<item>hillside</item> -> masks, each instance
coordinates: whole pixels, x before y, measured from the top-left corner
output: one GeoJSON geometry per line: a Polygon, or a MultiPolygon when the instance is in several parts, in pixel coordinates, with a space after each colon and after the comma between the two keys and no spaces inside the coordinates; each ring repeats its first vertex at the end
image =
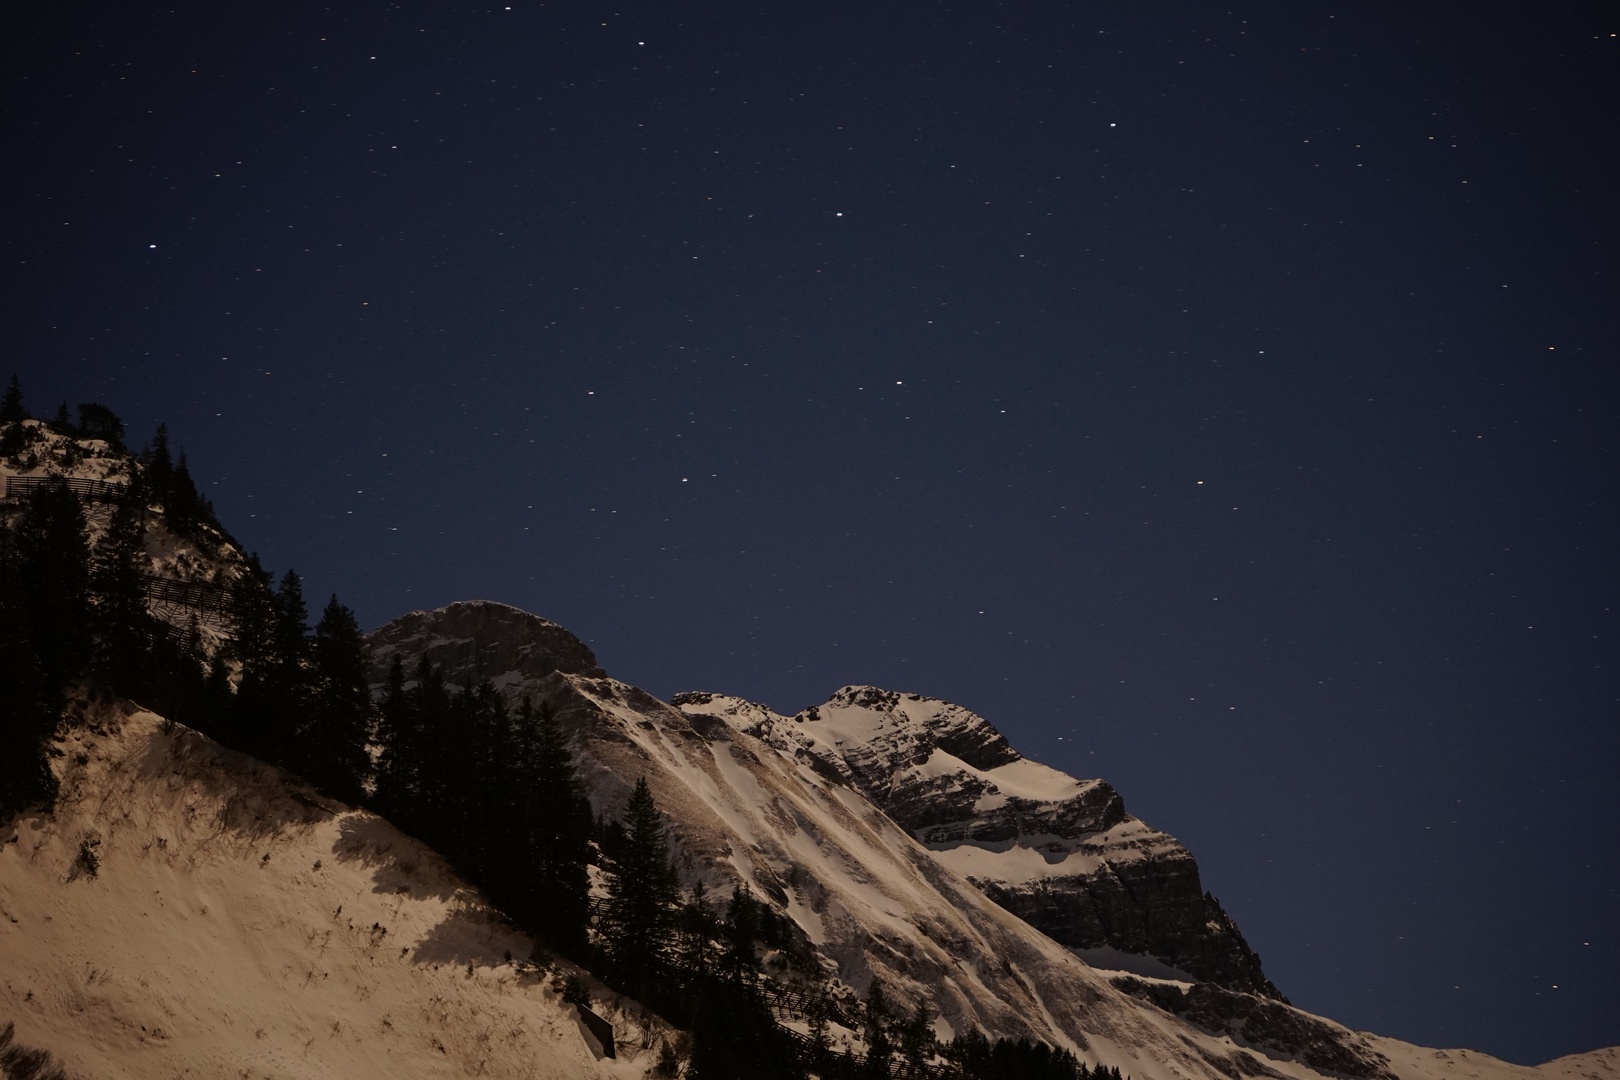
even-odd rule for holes
{"type": "Polygon", "coordinates": [[[523,966],[532,945],[506,925],[433,854],[374,815],[322,799],[272,767],[121,704],[76,702],[61,748],[62,797],[54,813],[21,819],[0,847],[0,1024],[13,1020],[19,1043],[45,1048],[78,1077],[449,1077],[618,1078],[643,1077],[651,1059],[644,1044],[668,1033],[604,992],[594,1006],[618,1027],[618,1058],[606,1060],[547,972],[523,966]]]}

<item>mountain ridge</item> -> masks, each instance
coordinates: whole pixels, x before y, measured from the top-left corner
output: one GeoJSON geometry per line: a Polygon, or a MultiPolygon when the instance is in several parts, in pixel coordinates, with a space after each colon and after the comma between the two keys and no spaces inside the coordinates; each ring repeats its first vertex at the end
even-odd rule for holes
{"type": "Polygon", "coordinates": [[[1021,755],[988,720],[960,706],[918,694],[852,685],[837,690],[826,702],[785,718],[755,703],[706,692],[677,693],[671,701],[688,713],[713,712],[789,754],[808,757],[818,772],[850,782],[941,858],[1007,909],[1073,950],[1112,949],[1157,960],[1189,978],[1285,1001],[1227,913],[1200,885],[1196,863],[1180,842],[1127,814],[1118,792],[1103,779],[1079,780],[1021,755]]]}

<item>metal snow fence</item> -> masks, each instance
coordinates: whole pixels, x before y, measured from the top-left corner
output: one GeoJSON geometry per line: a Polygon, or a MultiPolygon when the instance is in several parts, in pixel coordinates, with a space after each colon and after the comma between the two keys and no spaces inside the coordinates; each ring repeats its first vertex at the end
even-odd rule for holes
{"type": "Polygon", "coordinates": [[[6,479],[5,499],[17,499],[58,485],[63,486],[87,502],[115,502],[121,500],[128,492],[128,485],[86,478],[45,476],[23,477],[12,476],[6,479]]]}
{"type": "Polygon", "coordinates": [[[210,614],[228,615],[232,608],[232,600],[228,590],[220,586],[181,581],[148,575],[142,575],[142,592],[150,600],[163,604],[171,604],[210,614]]]}

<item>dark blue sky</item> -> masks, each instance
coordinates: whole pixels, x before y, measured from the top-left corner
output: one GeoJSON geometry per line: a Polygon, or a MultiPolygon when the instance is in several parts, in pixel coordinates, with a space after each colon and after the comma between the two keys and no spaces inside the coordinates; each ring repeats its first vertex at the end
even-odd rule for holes
{"type": "Polygon", "coordinates": [[[1118,785],[1131,810],[1180,837],[1294,1003],[1359,1028],[1531,1062],[1620,1041],[1615,524],[1614,208],[1619,23],[1600,5],[1549,5],[1494,23],[1473,7],[1270,5],[667,5],[186,5],[176,14],[60,4],[6,44],[3,278],[6,354],[36,412],[96,399],[122,413],[139,439],[166,420],[227,525],[274,570],[298,569],[317,603],[335,589],[367,625],[462,598],[499,598],[559,621],[590,641],[608,670],[657,693],[723,689],[794,711],[853,681],[941,696],[983,712],[1032,757],[1118,785]]]}

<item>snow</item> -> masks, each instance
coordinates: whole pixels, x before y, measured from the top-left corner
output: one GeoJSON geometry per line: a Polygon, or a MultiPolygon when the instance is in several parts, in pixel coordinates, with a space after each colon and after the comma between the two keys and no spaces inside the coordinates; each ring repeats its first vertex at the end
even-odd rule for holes
{"type": "Polygon", "coordinates": [[[14,1019],[19,1043],[48,1049],[71,1073],[84,1077],[258,1076],[374,1078],[467,1076],[640,1080],[649,1064],[635,1015],[601,987],[592,1008],[615,1023],[622,1040],[619,1059],[602,1059],[544,972],[519,967],[531,944],[497,919],[431,852],[371,814],[290,790],[277,770],[222,748],[182,726],[167,735],[156,715],[92,710],[89,725],[71,731],[62,748],[63,797],[54,816],[20,819],[13,840],[0,846],[0,1024],[14,1019]],[[100,866],[92,876],[77,859],[87,840],[100,866]]]}
{"type": "Polygon", "coordinates": [[[1173,983],[1183,989],[1189,989],[1198,979],[1154,957],[1125,952],[1108,946],[1073,950],[1091,967],[1110,974],[1128,974],[1149,980],[1173,983]]]}
{"type": "Polygon", "coordinates": [[[979,773],[989,780],[1006,795],[1038,802],[1061,802],[1078,796],[1088,785],[1056,769],[1028,759],[1022,759],[979,773]]]}
{"type": "Polygon", "coordinates": [[[1052,859],[1048,853],[1023,843],[1009,842],[997,844],[971,842],[953,845],[928,845],[936,859],[956,873],[971,879],[1021,885],[1040,879],[1065,876],[1090,874],[1102,866],[1104,860],[1100,856],[1082,851],[1064,851],[1061,858],[1052,859]]]}

